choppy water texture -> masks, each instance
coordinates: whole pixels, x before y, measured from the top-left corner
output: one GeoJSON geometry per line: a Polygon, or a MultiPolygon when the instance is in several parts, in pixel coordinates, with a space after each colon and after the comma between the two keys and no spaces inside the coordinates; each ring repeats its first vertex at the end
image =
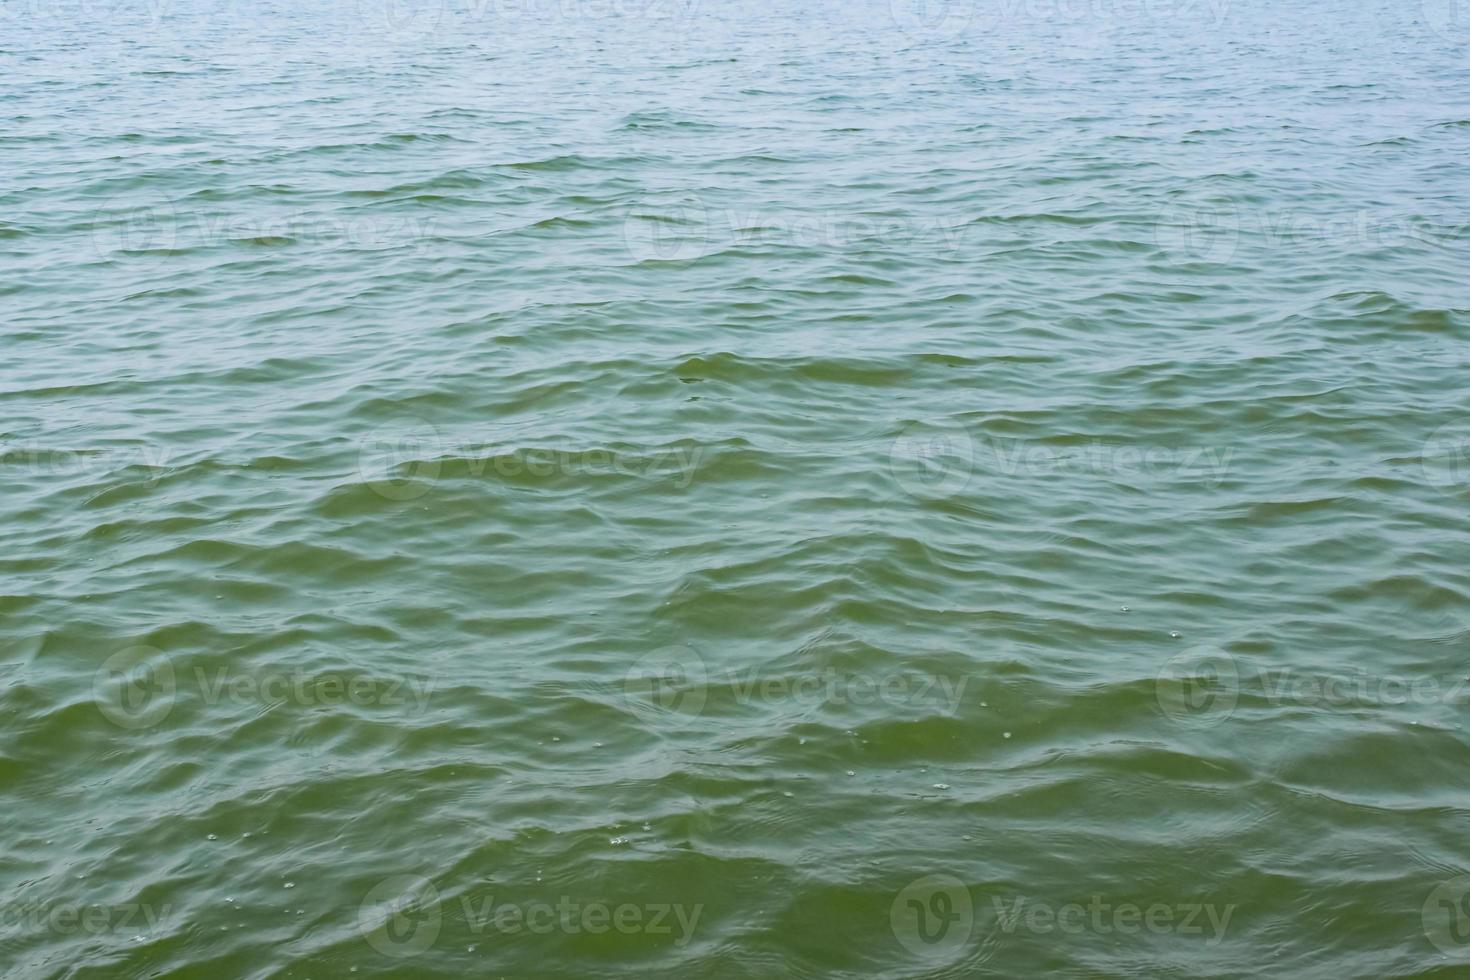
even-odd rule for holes
{"type": "Polygon", "coordinates": [[[1470,965],[1467,628],[1470,24],[1436,1],[926,4],[514,3],[7,2],[0,9],[0,407],[0,779],[10,806],[0,865],[0,964],[14,977],[361,977],[1464,976],[1470,965]]]}

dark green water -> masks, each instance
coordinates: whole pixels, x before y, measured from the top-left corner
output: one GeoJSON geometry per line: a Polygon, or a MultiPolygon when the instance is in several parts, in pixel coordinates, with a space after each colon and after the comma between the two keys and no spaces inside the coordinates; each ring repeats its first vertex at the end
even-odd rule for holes
{"type": "Polygon", "coordinates": [[[0,975],[22,977],[1358,977],[1470,975],[1469,633],[1470,21],[1450,1],[899,4],[559,3],[6,2],[0,6],[0,778],[10,814],[0,850],[0,975]]]}

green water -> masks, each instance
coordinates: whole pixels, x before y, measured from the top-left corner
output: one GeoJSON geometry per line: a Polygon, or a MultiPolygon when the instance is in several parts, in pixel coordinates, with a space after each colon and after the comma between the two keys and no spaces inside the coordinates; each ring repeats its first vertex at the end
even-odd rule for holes
{"type": "Polygon", "coordinates": [[[343,2],[11,2],[0,12],[0,698],[8,830],[0,839],[0,975],[22,977],[1358,977],[1470,975],[1469,425],[1467,412],[1470,24],[1449,1],[897,4],[343,2]]]}

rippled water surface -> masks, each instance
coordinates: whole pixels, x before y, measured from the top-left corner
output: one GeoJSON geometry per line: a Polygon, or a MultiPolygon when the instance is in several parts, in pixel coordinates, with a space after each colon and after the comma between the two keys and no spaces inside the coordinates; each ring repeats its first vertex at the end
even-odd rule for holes
{"type": "Polygon", "coordinates": [[[6,0],[0,7],[0,781],[10,805],[0,851],[0,972],[19,977],[1024,977],[1465,976],[1470,967],[1469,662],[1470,19],[1447,0],[747,3],[730,0],[384,0],[314,4],[237,0],[6,0]]]}

